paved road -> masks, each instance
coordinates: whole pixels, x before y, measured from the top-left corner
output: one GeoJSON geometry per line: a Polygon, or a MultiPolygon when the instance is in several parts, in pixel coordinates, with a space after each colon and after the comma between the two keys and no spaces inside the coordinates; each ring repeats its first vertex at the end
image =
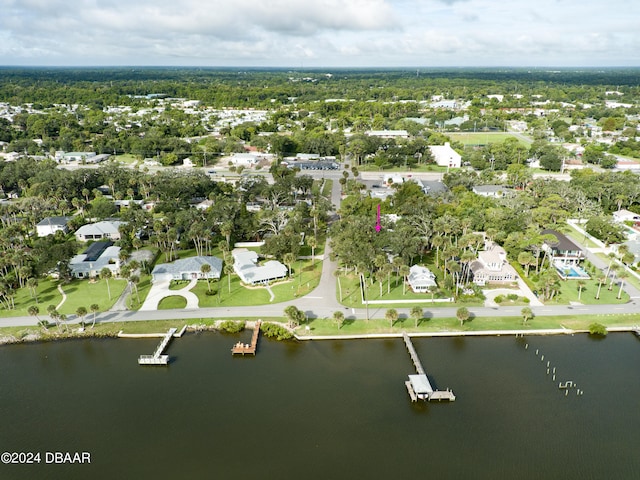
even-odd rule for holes
{"type": "MultiPolygon", "coordinates": [[[[337,309],[343,311],[347,319],[365,320],[367,316],[367,308],[353,309],[340,305],[336,298],[336,288],[334,273],[337,267],[336,263],[328,259],[330,251],[327,243],[322,274],[319,286],[306,296],[292,301],[267,305],[253,306],[151,311],[113,311],[101,313],[96,317],[98,322],[138,321],[151,320],[180,319],[196,321],[203,318],[282,317],[284,308],[289,305],[295,305],[306,313],[309,318],[330,318],[337,309]]],[[[640,298],[633,298],[629,303],[617,305],[536,306],[531,307],[535,316],[561,316],[587,314],[627,314],[640,313],[640,298]]],[[[468,309],[474,317],[500,317],[521,315],[521,307],[472,307],[468,309]]],[[[448,318],[455,317],[457,307],[438,307],[425,310],[425,318],[448,318]]],[[[35,317],[0,318],[0,326],[36,326],[35,317]]],[[[368,310],[369,318],[383,318],[387,308],[370,306],[368,310]]],[[[340,184],[334,180],[332,194],[332,201],[337,207],[340,203],[340,184]]],[[[410,308],[396,308],[401,318],[409,318],[410,308]]],[[[600,268],[606,267],[605,262],[594,256],[590,260],[600,268]]],[[[627,285],[632,297],[637,297],[633,293],[640,293],[627,285]]],[[[75,320],[70,317],[70,324],[75,320]]]]}

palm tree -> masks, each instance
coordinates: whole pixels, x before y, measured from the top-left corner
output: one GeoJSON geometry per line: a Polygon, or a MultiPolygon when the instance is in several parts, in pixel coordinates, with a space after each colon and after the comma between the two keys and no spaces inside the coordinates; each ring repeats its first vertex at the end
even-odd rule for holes
{"type": "Polygon", "coordinates": [[[315,249],[317,246],[317,238],[314,236],[309,236],[307,239],[307,243],[311,249],[312,261],[312,267],[315,263],[315,249]]]}
{"type": "Polygon", "coordinates": [[[578,285],[578,291],[579,293],[578,297],[578,301],[582,300],[581,299],[581,293],[583,289],[586,284],[585,280],[580,279],[577,283],[578,285]]]}
{"type": "Polygon", "coordinates": [[[424,315],[423,309],[419,306],[415,306],[411,308],[410,315],[415,321],[415,326],[417,329],[418,323],[423,317],[424,315]]]}
{"type": "Polygon", "coordinates": [[[136,295],[138,304],[140,304],[140,300],[139,296],[138,285],[140,281],[140,279],[139,275],[131,275],[129,279],[130,282],[134,288],[136,292],[136,295]]]}
{"type": "Polygon", "coordinates": [[[38,325],[41,325],[45,330],[46,332],[46,323],[45,321],[41,321],[38,315],[39,315],[40,311],[38,306],[36,305],[32,305],[28,307],[27,311],[30,316],[34,316],[36,319],[38,323],[38,325]]]}
{"type": "Polygon", "coordinates": [[[385,314],[385,318],[390,321],[390,327],[393,327],[394,322],[398,319],[399,316],[397,310],[392,308],[393,309],[388,309],[385,314]]]}
{"type": "Polygon", "coordinates": [[[398,270],[400,275],[403,279],[403,295],[405,295],[406,288],[407,278],[410,273],[410,268],[407,264],[404,264],[400,265],[398,270]]]}
{"type": "Polygon", "coordinates": [[[229,294],[231,291],[231,275],[232,275],[234,271],[233,264],[229,263],[225,263],[224,268],[224,272],[228,279],[228,284],[229,294]]]}
{"type": "Polygon", "coordinates": [[[109,282],[109,278],[113,277],[112,276],[112,273],[110,269],[106,267],[105,267],[100,271],[99,275],[100,279],[105,279],[106,281],[108,292],[108,297],[110,301],[111,299],[111,295],[109,282]]]}
{"type": "Polygon", "coordinates": [[[616,298],[619,300],[621,299],[621,295],[624,283],[624,281],[628,276],[627,270],[623,270],[617,275],[620,280],[620,286],[618,294],[616,298]]]}
{"type": "Polygon", "coordinates": [[[465,307],[461,307],[457,309],[456,314],[457,317],[460,322],[461,326],[463,326],[464,322],[468,320],[470,318],[470,314],[469,310],[465,307]]]}
{"type": "Polygon", "coordinates": [[[611,280],[608,289],[610,291],[612,291],[614,281],[620,269],[621,268],[617,265],[613,265],[611,269],[610,268],[611,274],[611,280]]]}
{"type": "Polygon", "coordinates": [[[30,290],[32,297],[35,298],[36,304],[38,303],[37,290],[38,285],[38,281],[37,278],[32,277],[27,280],[27,286],[30,290]]]}
{"type": "Polygon", "coordinates": [[[333,313],[333,317],[337,324],[338,325],[338,329],[340,329],[343,324],[344,320],[344,313],[341,311],[336,311],[333,313]]]}
{"type": "Polygon", "coordinates": [[[532,319],[533,317],[533,312],[531,308],[529,307],[523,307],[521,311],[521,314],[523,318],[523,324],[526,324],[528,320],[532,319]]]}
{"type": "Polygon", "coordinates": [[[93,313],[93,317],[92,328],[94,328],[96,319],[96,314],[99,310],[99,305],[97,304],[92,304],[90,307],[91,312],[93,313]]]}
{"type": "Polygon", "coordinates": [[[289,273],[289,278],[291,278],[291,265],[295,262],[296,258],[296,255],[291,252],[288,252],[284,254],[283,259],[284,263],[287,264],[289,273]]]}
{"type": "Polygon", "coordinates": [[[207,282],[208,290],[210,293],[210,282],[209,275],[208,275],[211,271],[211,265],[204,263],[203,265],[202,263],[200,270],[201,274],[205,277],[207,282]]]}
{"type": "Polygon", "coordinates": [[[84,319],[87,314],[88,313],[86,308],[83,306],[79,306],[76,311],[76,315],[80,318],[81,324],[84,328],[84,319]]]}
{"type": "Polygon", "coordinates": [[[604,273],[600,273],[597,279],[598,281],[598,288],[597,293],[595,299],[599,300],[600,298],[600,293],[602,285],[606,282],[607,278],[607,277],[604,273]]]}
{"type": "Polygon", "coordinates": [[[525,276],[528,277],[530,265],[534,263],[534,258],[531,252],[526,251],[522,251],[518,256],[518,260],[517,258],[518,263],[522,265],[525,269],[525,276]]]}
{"type": "Polygon", "coordinates": [[[289,328],[293,328],[297,327],[300,323],[304,316],[304,312],[300,311],[297,307],[291,305],[285,308],[284,312],[288,320],[288,324],[289,328]]]}

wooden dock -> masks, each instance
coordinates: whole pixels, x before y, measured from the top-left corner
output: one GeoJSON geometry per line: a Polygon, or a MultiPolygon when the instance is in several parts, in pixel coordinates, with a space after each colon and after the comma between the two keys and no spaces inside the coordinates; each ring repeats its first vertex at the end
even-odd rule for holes
{"type": "Polygon", "coordinates": [[[244,354],[249,354],[256,355],[257,344],[260,330],[261,321],[259,319],[255,324],[252,337],[250,344],[246,344],[239,342],[233,346],[232,350],[231,348],[232,355],[239,354],[246,355],[244,354]]]}
{"type": "Polygon", "coordinates": [[[164,350],[166,349],[170,341],[173,337],[177,330],[176,328],[171,328],[164,337],[156,349],[153,355],[141,355],[138,360],[139,365],[168,365],[169,361],[169,355],[163,355],[164,350]]]}
{"type": "Polygon", "coordinates": [[[632,328],[632,332],[636,335],[636,337],[640,338],[640,328],[635,328],[633,330],[632,328]]]}
{"type": "Polygon", "coordinates": [[[403,331],[403,337],[406,347],[411,358],[417,373],[416,375],[409,375],[409,380],[404,382],[412,401],[416,402],[419,400],[427,401],[436,400],[440,401],[442,400],[455,401],[455,395],[448,389],[443,391],[439,390],[434,390],[429,381],[423,366],[420,360],[409,336],[403,331]]]}

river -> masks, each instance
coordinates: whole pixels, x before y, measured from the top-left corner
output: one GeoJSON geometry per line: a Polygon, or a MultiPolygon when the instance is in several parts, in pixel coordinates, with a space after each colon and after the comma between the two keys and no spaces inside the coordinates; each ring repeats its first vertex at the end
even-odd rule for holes
{"type": "Polygon", "coordinates": [[[167,351],[173,360],[169,367],[138,367],[137,355],[153,352],[157,339],[98,339],[4,346],[0,348],[0,414],[0,451],[41,453],[40,464],[0,466],[1,479],[211,479],[251,478],[274,479],[412,478],[483,479],[640,479],[640,341],[630,334],[612,334],[599,341],[584,335],[551,337],[445,338],[414,338],[414,344],[433,383],[440,388],[451,387],[458,399],[453,403],[411,404],[403,382],[414,370],[402,339],[284,343],[261,339],[257,357],[233,358],[229,350],[238,339],[249,340],[249,331],[237,336],[211,333],[189,334],[174,340],[167,351]],[[89,452],[91,464],[46,464],[48,452],[89,452]],[[557,382],[569,380],[579,385],[566,395],[557,382]]]}

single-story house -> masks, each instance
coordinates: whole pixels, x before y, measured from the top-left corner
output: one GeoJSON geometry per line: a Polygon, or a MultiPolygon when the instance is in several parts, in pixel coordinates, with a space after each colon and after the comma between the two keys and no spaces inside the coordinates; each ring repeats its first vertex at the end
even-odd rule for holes
{"type": "Polygon", "coordinates": [[[120,247],[114,246],[112,241],[93,242],[82,254],[74,256],[70,261],[69,266],[74,277],[79,278],[91,278],[98,277],[102,269],[106,267],[115,275],[119,274],[120,264],[119,256],[120,252],[120,247]]]}
{"type": "Polygon", "coordinates": [[[197,256],[176,260],[175,262],[156,265],[152,272],[152,282],[174,280],[211,279],[218,279],[221,277],[223,262],[220,258],[213,256],[197,256]],[[206,264],[210,265],[210,270],[206,275],[202,271],[202,266],[206,264]]]}
{"type": "Polygon", "coordinates": [[[622,223],[626,221],[634,222],[640,222],[640,214],[624,209],[613,212],[613,220],[617,222],[622,223]]]}
{"type": "Polygon", "coordinates": [[[437,286],[434,274],[426,267],[418,265],[414,265],[410,267],[410,272],[408,276],[408,282],[412,290],[417,293],[423,293],[429,291],[437,286]]]}
{"type": "Polygon", "coordinates": [[[120,225],[126,224],[128,222],[116,221],[102,221],[94,223],[88,224],[82,226],[76,230],[75,235],[76,239],[81,242],[85,242],[91,240],[119,240],[121,236],[119,229],[120,225]]]}
{"type": "Polygon", "coordinates": [[[505,250],[498,245],[492,242],[488,242],[485,246],[485,250],[479,252],[477,260],[471,262],[470,266],[473,276],[473,281],[478,285],[484,285],[488,283],[510,283],[517,280],[517,273],[513,267],[507,262],[507,255],[505,250]]]}
{"type": "Polygon", "coordinates": [[[286,278],[288,274],[287,267],[278,261],[272,260],[266,262],[262,265],[258,265],[258,253],[248,250],[236,250],[233,252],[234,264],[234,269],[236,273],[244,283],[253,285],[260,283],[267,283],[279,279],[286,278]]]}
{"type": "Polygon", "coordinates": [[[488,197],[497,198],[501,198],[510,195],[514,193],[512,189],[506,187],[501,185],[479,185],[473,187],[472,191],[478,195],[488,197]]]}
{"type": "Polygon", "coordinates": [[[541,231],[542,235],[552,234],[558,240],[556,241],[545,242],[542,247],[548,254],[551,257],[550,260],[552,264],[557,261],[566,264],[577,264],[586,257],[581,248],[563,234],[554,230],[546,229],[541,231]]]}
{"type": "Polygon", "coordinates": [[[43,237],[54,234],[58,231],[62,231],[64,233],[68,233],[68,223],[71,217],[61,216],[56,216],[52,217],[46,217],[36,225],[37,237],[43,237]]]}
{"type": "Polygon", "coordinates": [[[461,155],[458,153],[451,147],[449,142],[447,142],[441,146],[437,145],[429,146],[429,148],[434,158],[436,163],[441,166],[445,166],[449,168],[460,168],[461,164],[461,155]]]}
{"type": "Polygon", "coordinates": [[[391,139],[394,138],[409,138],[410,134],[405,130],[373,130],[365,132],[366,135],[375,137],[391,139]]]}

